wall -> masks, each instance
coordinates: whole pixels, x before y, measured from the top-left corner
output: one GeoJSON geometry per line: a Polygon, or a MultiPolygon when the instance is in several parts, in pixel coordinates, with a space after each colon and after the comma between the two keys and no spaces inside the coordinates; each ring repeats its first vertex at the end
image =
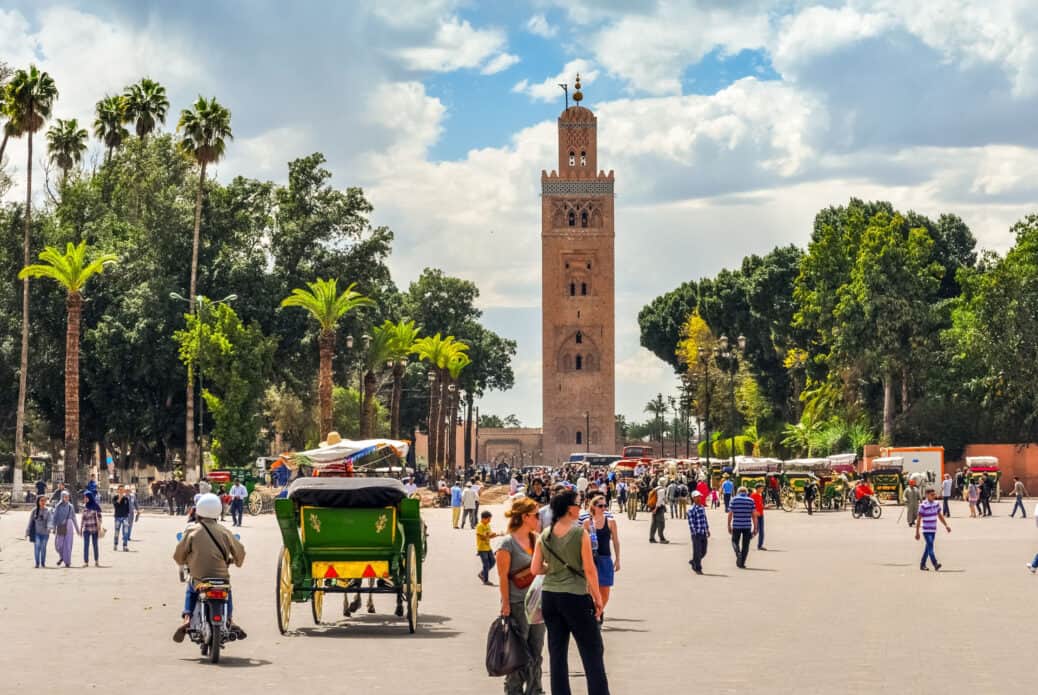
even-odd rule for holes
{"type": "MultiPolygon", "coordinates": [[[[970,444],[966,447],[964,456],[994,456],[999,459],[1002,470],[1002,489],[1004,493],[1011,489],[1013,477],[1018,475],[1032,496],[1038,496],[1038,444],[970,444]]],[[[965,457],[962,462],[956,462],[947,466],[949,472],[956,471],[965,464],[965,457]]]]}

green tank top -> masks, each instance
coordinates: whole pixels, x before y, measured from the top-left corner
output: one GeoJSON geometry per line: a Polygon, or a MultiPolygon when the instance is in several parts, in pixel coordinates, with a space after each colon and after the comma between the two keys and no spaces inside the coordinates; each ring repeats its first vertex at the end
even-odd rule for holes
{"type": "Polygon", "coordinates": [[[583,595],[588,593],[586,579],[583,575],[583,565],[581,557],[581,549],[582,539],[585,532],[582,527],[574,525],[570,531],[561,537],[553,536],[550,527],[541,532],[541,542],[552,550],[542,549],[542,556],[548,567],[543,586],[545,591],[583,595]],[[564,560],[574,569],[580,571],[580,576],[567,567],[560,559],[564,560]]]}

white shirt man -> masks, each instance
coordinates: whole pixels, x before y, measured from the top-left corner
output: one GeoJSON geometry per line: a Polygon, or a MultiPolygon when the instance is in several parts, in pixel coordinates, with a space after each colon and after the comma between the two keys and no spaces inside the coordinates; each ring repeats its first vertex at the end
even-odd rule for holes
{"type": "Polygon", "coordinates": [[[582,495],[585,493],[588,487],[589,483],[588,479],[582,474],[577,480],[576,483],[576,488],[578,492],[582,495]]]}
{"type": "Polygon", "coordinates": [[[478,499],[474,491],[471,483],[466,483],[465,487],[462,493],[462,502],[463,514],[460,528],[464,528],[465,520],[471,518],[471,524],[470,528],[475,528],[476,522],[476,508],[478,503],[478,499]]]}
{"type": "Polygon", "coordinates": [[[405,491],[409,497],[413,495],[417,492],[417,486],[412,479],[408,479],[404,485],[405,491]]]}
{"type": "Polygon", "coordinates": [[[244,500],[248,497],[248,493],[247,489],[240,481],[236,481],[229,493],[231,497],[231,504],[232,526],[241,527],[243,522],[244,500]]]}
{"type": "Polygon", "coordinates": [[[243,500],[248,497],[248,493],[247,489],[244,485],[238,482],[230,489],[229,495],[234,499],[239,499],[243,500]]]}

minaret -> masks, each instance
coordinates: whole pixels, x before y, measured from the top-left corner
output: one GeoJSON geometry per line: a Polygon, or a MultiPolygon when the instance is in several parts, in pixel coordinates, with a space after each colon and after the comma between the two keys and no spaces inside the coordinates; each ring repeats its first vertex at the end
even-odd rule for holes
{"type": "Polygon", "coordinates": [[[567,106],[558,119],[558,170],[542,173],[542,329],[544,463],[563,463],[571,452],[616,453],[615,424],[614,174],[597,171],[597,118],[581,104],[583,98],[579,74],[574,85],[573,106],[567,106]]]}

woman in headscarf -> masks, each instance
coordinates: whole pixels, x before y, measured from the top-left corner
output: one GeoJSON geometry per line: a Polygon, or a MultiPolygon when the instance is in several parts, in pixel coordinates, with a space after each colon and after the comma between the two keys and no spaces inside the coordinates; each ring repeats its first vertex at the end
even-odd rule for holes
{"type": "Polygon", "coordinates": [[[51,515],[51,511],[47,506],[47,495],[41,494],[36,497],[36,507],[30,515],[26,535],[34,544],[34,559],[36,568],[45,567],[46,551],[49,538],[49,531],[51,515]]]}
{"type": "Polygon", "coordinates": [[[89,554],[91,542],[94,550],[95,566],[99,567],[99,535],[102,523],[102,513],[100,505],[96,501],[95,493],[87,491],[84,497],[85,504],[80,521],[80,529],[84,545],[84,567],[89,566],[89,554]]]}
{"type": "Polygon", "coordinates": [[[71,566],[71,558],[74,533],[79,533],[79,528],[74,508],[70,501],[70,493],[66,490],[60,490],[60,500],[54,508],[51,519],[51,523],[55,533],[55,548],[59,555],[58,565],[63,565],[67,568],[71,566]]]}

